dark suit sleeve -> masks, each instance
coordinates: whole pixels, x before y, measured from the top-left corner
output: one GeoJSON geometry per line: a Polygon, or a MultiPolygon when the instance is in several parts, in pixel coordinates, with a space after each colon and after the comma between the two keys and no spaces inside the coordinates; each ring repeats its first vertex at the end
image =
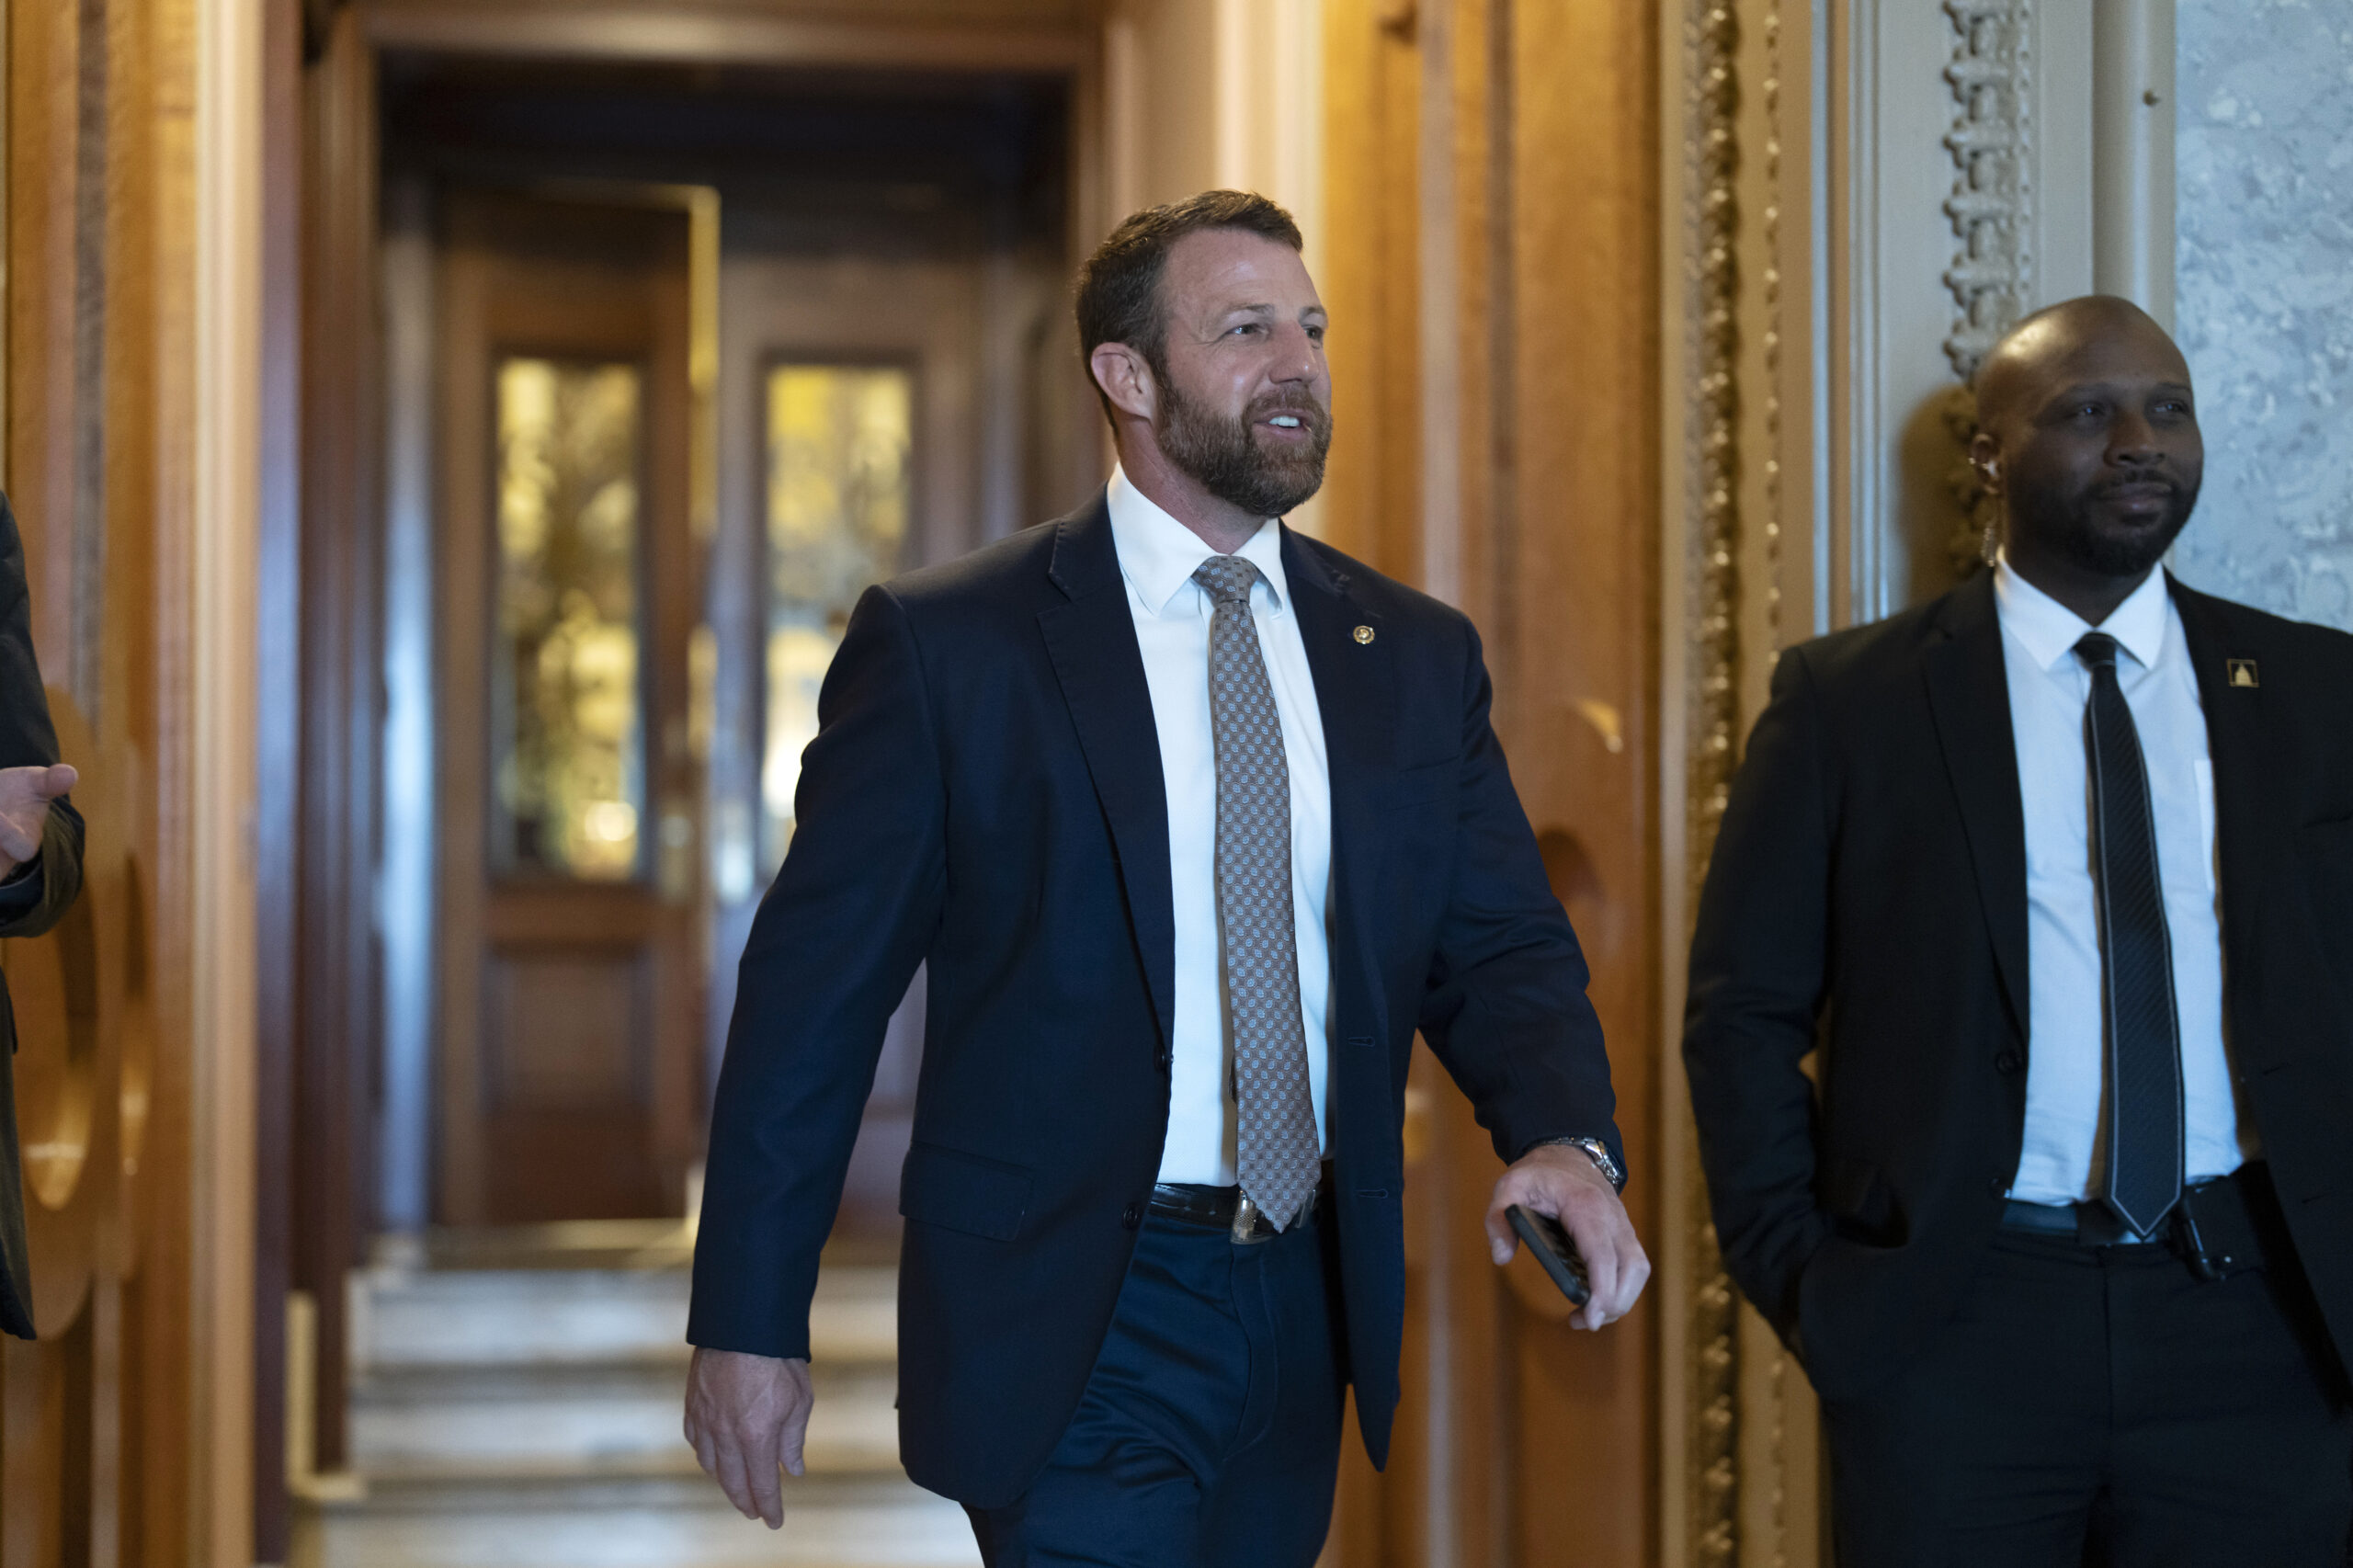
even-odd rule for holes
{"type": "Polygon", "coordinates": [[[1684,1054],[1713,1218],[1731,1274],[1786,1340],[1794,1337],[1799,1275],[1830,1228],[1815,1199],[1817,1115],[1813,1087],[1800,1064],[1814,1045],[1826,974],[1831,803],[1823,758],[1819,703],[1802,652],[1792,649],[1777,665],[1769,704],[1757,722],[1729,798],[1700,900],[1689,969],[1684,1054]]]}
{"type": "Polygon", "coordinates": [[[1599,1021],[1586,993],[1589,972],[1574,933],[1552,888],[1489,717],[1493,691],[1475,631],[1464,625],[1468,644],[1462,700],[1462,746],[1455,876],[1418,1024],[1424,1037],[1470,1100],[1501,1157],[1509,1162],[1547,1139],[1584,1135],[1602,1140],[1624,1169],[1624,1154],[1614,1119],[1614,1097],[1599,1021]]]}
{"type": "Polygon", "coordinates": [[[821,1248],[836,1216],[848,1160],[890,1017],[904,995],[938,924],[945,888],[945,790],[916,643],[903,606],[879,586],[861,597],[820,694],[820,732],[803,754],[790,854],[752,923],[714,1104],[688,1336],[695,1346],[781,1357],[808,1356],[808,1317],[821,1248]]]}
{"type": "MultiPolygon", "coordinates": [[[[61,759],[31,635],[28,593],[21,539],[7,500],[0,496],[0,767],[47,767],[61,759]]],[[[0,977],[0,1033],[6,1046],[0,1053],[0,1329],[25,1338],[33,1338],[30,1265],[24,1221],[13,1081],[14,1022],[4,979],[0,977]]],[[[60,798],[48,810],[38,861],[0,906],[0,937],[37,937],[57,925],[80,892],[84,823],[68,800],[60,798]]]]}
{"type": "MultiPolygon", "coordinates": [[[[21,538],[11,507],[0,496],[0,768],[49,766],[62,760],[32,640],[29,602],[21,538]]],[[[49,809],[38,863],[22,880],[0,893],[0,937],[39,937],[56,926],[81,889],[84,823],[68,798],[60,797],[49,809]]]]}

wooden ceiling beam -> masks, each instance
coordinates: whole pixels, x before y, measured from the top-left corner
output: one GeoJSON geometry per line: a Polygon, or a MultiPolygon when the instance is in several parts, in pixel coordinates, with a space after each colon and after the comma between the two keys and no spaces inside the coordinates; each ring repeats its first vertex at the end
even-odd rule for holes
{"type": "Polygon", "coordinates": [[[1087,64],[1097,46],[1091,28],[1032,24],[988,25],[821,19],[663,3],[551,6],[527,2],[452,4],[448,0],[376,0],[367,10],[368,36],[378,48],[518,59],[652,62],[719,65],[903,70],[1069,72],[1087,64]]]}

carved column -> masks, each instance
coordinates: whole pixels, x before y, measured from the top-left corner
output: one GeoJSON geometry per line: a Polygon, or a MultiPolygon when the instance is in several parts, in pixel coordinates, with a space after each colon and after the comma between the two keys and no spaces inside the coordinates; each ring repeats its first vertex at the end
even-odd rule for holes
{"type": "MultiPolygon", "coordinates": [[[[1740,264],[1738,8],[1725,0],[1702,0],[1691,6],[1684,21],[1682,270],[1684,437],[1680,456],[1686,487],[1680,510],[1686,593],[1681,609],[1691,660],[1684,682],[1687,760],[1681,812],[1688,851],[1683,877],[1694,903],[1722,811],[1740,734],[1740,391],[1738,381],[1740,264]]],[[[1687,1490],[1681,1532],[1688,1562],[1697,1568],[1718,1568],[1739,1562],[1739,1303],[1719,1256],[1694,1143],[1686,1144],[1681,1200],[1669,1210],[1688,1282],[1680,1306],[1687,1422],[1681,1460],[1687,1490]]],[[[1669,938],[1688,937],[1688,916],[1669,938]]]]}

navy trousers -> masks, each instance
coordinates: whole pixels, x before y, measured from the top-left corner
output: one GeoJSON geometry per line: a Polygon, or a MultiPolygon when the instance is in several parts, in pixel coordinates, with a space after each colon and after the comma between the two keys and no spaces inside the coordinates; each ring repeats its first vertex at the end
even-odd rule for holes
{"type": "Polygon", "coordinates": [[[1313,1218],[1267,1241],[1236,1245],[1224,1232],[1147,1213],[1110,1326],[1078,1408],[1041,1475],[1018,1500],[1002,1508],[968,1509],[987,1568],[1311,1568],[1329,1529],[1341,1434],[1346,1379],[1334,1236],[1313,1218]]]}

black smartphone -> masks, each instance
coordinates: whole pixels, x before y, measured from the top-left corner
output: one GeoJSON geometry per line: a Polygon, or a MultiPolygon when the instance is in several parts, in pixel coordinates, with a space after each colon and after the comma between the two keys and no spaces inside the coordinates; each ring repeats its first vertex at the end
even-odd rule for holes
{"type": "Polygon", "coordinates": [[[1509,1223],[1570,1302],[1579,1308],[1590,1299],[1590,1287],[1583,1263],[1571,1238],[1555,1219],[1528,1210],[1518,1204],[1507,1206],[1506,1216],[1509,1223]]]}

